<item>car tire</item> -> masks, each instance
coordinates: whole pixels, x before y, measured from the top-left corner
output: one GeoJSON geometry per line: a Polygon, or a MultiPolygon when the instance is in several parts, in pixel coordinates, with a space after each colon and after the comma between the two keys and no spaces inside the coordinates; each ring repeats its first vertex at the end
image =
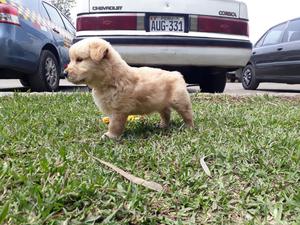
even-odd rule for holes
{"type": "Polygon", "coordinates": [[[235,78],[231,78],[230,81],[231,83],[235,83],[236,79],[235,78]]]}
{"type": "Polygon", "coordinates": [[[30,87],[30,84],[27,78],[22,78],[18,80],[20,81],[20,82],[23,87],[30,87]]]}
{"type": "Polygon", "coordinates": [[[256,90],[259,85],[259,82],[257,81],[254,67],[250,64],[243,69],[242,74],[242,85],[244,89],[249,90],[256,90]]]}
{"type": "Polygon", "coordinates": [[[47,50],[43,50],[41,53],[39,65],[37,72],[31,76],[30,75],[29,82],[30,86],[33,91],[51,91],[49,92],[57,91],[59,87],[59,81],[60,77],[59,72],[60,74],[60,69],[57,60],[55,56],[52,52],[47,50]]]}
{"type": "Polygon", "coordinates": [[[203,80],[202,78],[199,84],[201,92],[212,93],[221,93],[224,91],[226,84],[226,72],[222,71],[216,71],[208,75],[203,76],[203,80]]]}

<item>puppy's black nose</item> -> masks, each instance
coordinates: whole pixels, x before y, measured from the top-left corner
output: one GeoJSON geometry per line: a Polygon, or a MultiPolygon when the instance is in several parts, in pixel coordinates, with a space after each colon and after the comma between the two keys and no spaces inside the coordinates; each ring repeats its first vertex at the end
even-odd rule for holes
{"type": "Polygon", "coordinates": [[[63,76],[66,78],[68,78],[68,72],[65,70],[64,69],[63,76]]]}

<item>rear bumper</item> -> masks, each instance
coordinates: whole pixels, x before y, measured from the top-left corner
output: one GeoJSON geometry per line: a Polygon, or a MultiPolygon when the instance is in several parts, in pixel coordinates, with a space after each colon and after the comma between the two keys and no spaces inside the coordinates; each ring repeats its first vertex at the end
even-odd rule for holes
{"type": "MultiPolygon", "coordinates": [[[[252,45],[249,40],[228,39],[216,38],[194,37],[170,36],[98,36],[111,43],[122,56],[129,64],[140,65],[166,65],[189,66],[210,66],[235,68],[244,66],[248,61],[251,55],[252,45]]],[[[80,36],[73,41],[76,42],[80,40],[92,36],[80,36]]]]}

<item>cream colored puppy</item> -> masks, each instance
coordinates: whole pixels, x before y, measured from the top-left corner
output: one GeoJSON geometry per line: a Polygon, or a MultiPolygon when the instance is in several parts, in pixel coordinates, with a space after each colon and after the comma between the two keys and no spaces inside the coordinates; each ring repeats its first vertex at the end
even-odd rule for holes
{"type": "Polygon", "coordinates": [[[127,115],[150,114],[148,113],[159,112],[161,117],[160,125],[163,129],[169,125],[170,120],[171,108],[175,109],[182,117],[185,123],[189,127],[193,127],[193,115],[190,97],[187,91],[185,82],[182,75],[178,72],[171,72],[159,69],[144,67],[138,68],[130,67],[112,47],[107,41],[97,38],[88,38],[78,42],[71,47],[69,52],[71,61],[65,71],[67,77],[69,81],[75,84],[87,84],[92,90],[94,100],[97,106],[110,117],[109,130],[103,135],[112,138],[117,138],[122,135],[127,119],[127,115]]]}

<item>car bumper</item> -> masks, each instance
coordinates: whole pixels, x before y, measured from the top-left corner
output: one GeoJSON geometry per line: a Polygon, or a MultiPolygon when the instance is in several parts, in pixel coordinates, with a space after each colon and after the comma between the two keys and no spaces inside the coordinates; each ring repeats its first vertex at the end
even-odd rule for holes
{"type": "MultiPolygon", "coordinates": [[[[194,66],[209,66],[235,68],[245,66],[251,56],[252,46],[251,42],[248,40],[228,39],[216,38],[194,37],[161,36],[99,36],[112,44],[121,55],[129,64],[140,65],[159,65],[194,66]]],[[[73,41],[75,42],[91,36],[80,36],[73,41]]]]}

